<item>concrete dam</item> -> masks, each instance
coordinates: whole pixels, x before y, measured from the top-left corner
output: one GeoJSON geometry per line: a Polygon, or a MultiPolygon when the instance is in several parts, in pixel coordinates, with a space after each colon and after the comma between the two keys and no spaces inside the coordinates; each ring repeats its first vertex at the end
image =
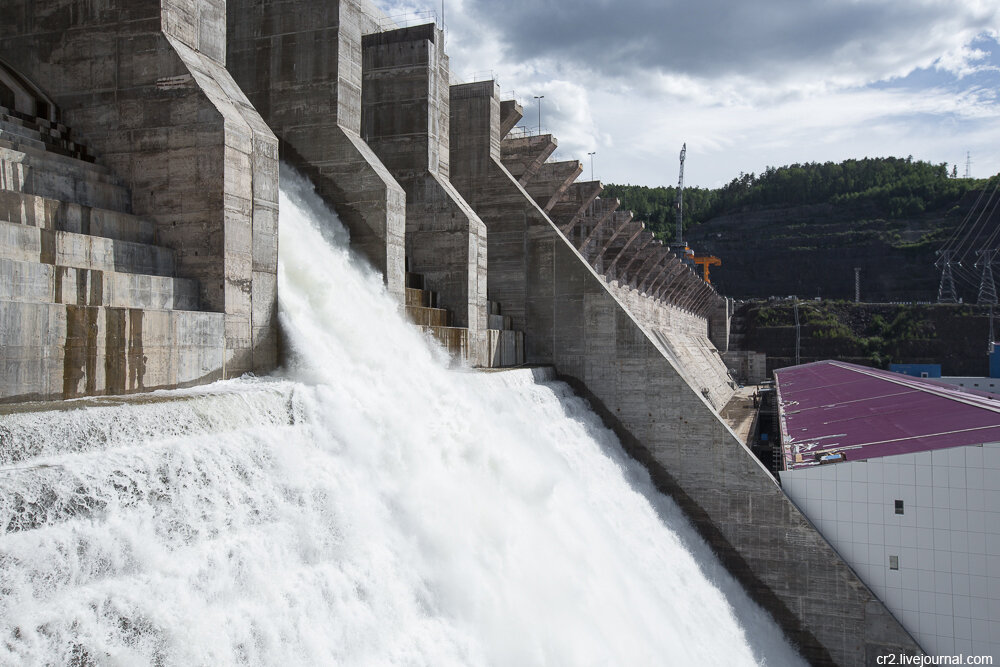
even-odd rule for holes
{"type": "Polygon", "coordinates": [[[456,83],[436,24],[398,27],[367,1],[157,0],[9,0],[0,9],[0,475],[1,662],[326,663],[534,664],[538,662],[872,664],[879,655],[921,652],[915,642],[785,495],[775,480],[718,416],[735,390],[724,362],[732,303],[703,282],[595,182],[579,182],[580,162],[551,160],[556,136],[511,133],[523,113],[516,100],[502,100],[494,80],[456,83]],[[525,367],[501,373],[469,373],[469,369],[525,367]],[[447,357],[459,359],[466,371],[446,371],[447,357]]]}

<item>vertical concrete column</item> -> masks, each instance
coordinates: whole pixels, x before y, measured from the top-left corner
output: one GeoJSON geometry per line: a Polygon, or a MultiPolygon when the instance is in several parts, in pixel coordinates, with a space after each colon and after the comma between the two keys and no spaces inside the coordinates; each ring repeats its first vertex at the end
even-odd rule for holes
{"type": "MultiPolygon", "coordinates": [[[[501,104],[493,80],[454,86],[450,88],[450,141],[451,179],[453,184],[476,211],[487,227],[487,241],[488,291],[490,300],[500,303],[504,313],[512,318],[513,329],[525,330],[526,267],[523,247],[532,221],[539,221],[545,216],[501,162],[501,104]]],[[[535,146],[522,161],[526,170],[541,152],[547,154],[556,147],[550,136],[546,135],[543,141],[519,142],[535,146]]],[[[530,347],[531,337],[526,336],[525,344],[530,347]]]]}
{"type": "Polygon", "coordinates": [[[719,296],[717,301],[713,303],[707,314],[709,326],[709,337],[714,346],[722,353],[728,352],[729,344],[730,325],[732,314],[733,300],[719,296]]]}
{"type": "Polygon", "coordinates": [[[449,63],[443,47],[443,32],[433,24],[427,24],[363,36],[362,135],[406,192],[406,251],[412,271],[424,274],[427,287],[438,292],[441,305],[453,311],[455,326],[469,327],[470,347],[479,363],[485,363],[485,339],[487,327],[487,240],[485,224],[450,182],[450,114],[449,63]]]}
{"type": "Polygon", "coordinates": [[[402,304],[404,291],[405,192],[361,137],[362,73],[360,64],[362,35],[377,31],[380,12],[366,0],[228,0],[229,35],[227,41],[229,71],[279,138],[281,157],[309,178],[319,194],[333,208],[350,231],[352,246],[364,255],[385,277],[387,288],[402,304]]]}
{"type": "Polygon", "coordinates": [[[224,360],[218,375],[231,376],[270,369],[276,364],[277,176],[277,140],[226,70],[226,0],[107,0],[96,4],[70,0],[5,0],[0,6],[0,51],[11,65],[42,85],[63,111],[64,121],[131,188],[133,212],[157,222],[157,242],[176,251],[178,276],[199,279],[201,307],[225,313],[224,360]]]}

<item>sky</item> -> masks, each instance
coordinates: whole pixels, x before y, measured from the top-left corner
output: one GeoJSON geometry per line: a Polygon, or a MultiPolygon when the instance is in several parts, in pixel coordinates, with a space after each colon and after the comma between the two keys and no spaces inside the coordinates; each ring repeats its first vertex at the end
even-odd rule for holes
{"type": "MultiPolygon", "coordinates": [[[[955,165],[963,176],[970,155],[972,177],[987,177],[1000,171],[1000,0],[702,0],[696,2],[673,0],[444,0],[444,25],[454,82],[496,78],[501,89],[524,104],[523,124],[536,131],[541,94],[541,128],[558,138],[557,159],[580,159],[589,178],[592,157],[594,176],[602,181],[654,186],[677,184],[679,148],[686,142],[685,185],[717,188],[743,173],[759,173],[768,166],[892,155],[955,165]]],[[[440,21],[442,0],[375,0],[386,14],[408,22],[431,13],[440,21]]]]}

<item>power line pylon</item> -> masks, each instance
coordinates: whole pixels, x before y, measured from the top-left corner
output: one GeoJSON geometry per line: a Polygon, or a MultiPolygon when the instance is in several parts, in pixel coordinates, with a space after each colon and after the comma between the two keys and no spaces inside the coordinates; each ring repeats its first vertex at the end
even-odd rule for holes
{"type": "Polygon", "coordinates": [[[940,258],[937,262],[942,271],[939,286],[938,299],[938,303],[958,303],[952,270],[952,264],[951,260],[952,250],[939,251],[940,258]]]}
{"type": "Polygon", "coordinates": [[[992,264],[996,250],[990,249],[985,249],[977,251],[979,258],[975,264],[982,269],[980,286],[977,301],[980,304],[996,305],[998,301],[996,287],[992,272],[992,264]]]}

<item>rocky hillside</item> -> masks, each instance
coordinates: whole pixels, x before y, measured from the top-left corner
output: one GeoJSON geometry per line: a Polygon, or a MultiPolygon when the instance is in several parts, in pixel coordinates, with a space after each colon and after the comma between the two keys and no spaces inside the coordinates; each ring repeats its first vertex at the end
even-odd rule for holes
{"type": "MultiPolygon", "coordinates": [[[[876,206],[859,207],[829,203],[788,207],[774,206],[769,208],[723,215],[691,228],[687,234],[687,242],[699,254],[716,255],[723,265],[711,268],[711,281],[721,293],[740,299],[792,295],[853,300],[855,292],[855,267],[861,267],[861,300],[880,302],[927,302],[936,300],[940,274],[934,265],[937,250],[964,218],[979,194],[971,191],[947,210],[885,219],[876,206]]],[[[959,295],[966,301],[975,301],[976,286],[958,280],[959,295]]]]}
{"type": "MultiPolygon", "coordinates": [[[[937,250],[969,219],[980,220],[965,249],[981,248],[1000,223],[995,200],[980,195],[996,193],[996,179],[982,180],[955,178],[944,164],[935,165],[913,159],[888,157],[793,165],[765,170],[761,175],[743,174],[719,189],[684,189],[685,238],[697,254],[719,256],[723,265],[712,268],[711,281],[724,294],[738,298],[762,298],[791,295],[828,298],[854,299],[855,267],[860,267],[862,301],[893,302],[935,302],[941,273],[935,266],[937,250]]],[[[610,184],[604,193],[616,196],[662,237],[672,239],[675,189],[610,184]]],[[[968,302],[976,299],[978,288],[974,255],[970,252],[957,278],[958,295],[968,302]]],[[[992,239],[991,247],[997,247],[1000,239],[992,239]]]]}

